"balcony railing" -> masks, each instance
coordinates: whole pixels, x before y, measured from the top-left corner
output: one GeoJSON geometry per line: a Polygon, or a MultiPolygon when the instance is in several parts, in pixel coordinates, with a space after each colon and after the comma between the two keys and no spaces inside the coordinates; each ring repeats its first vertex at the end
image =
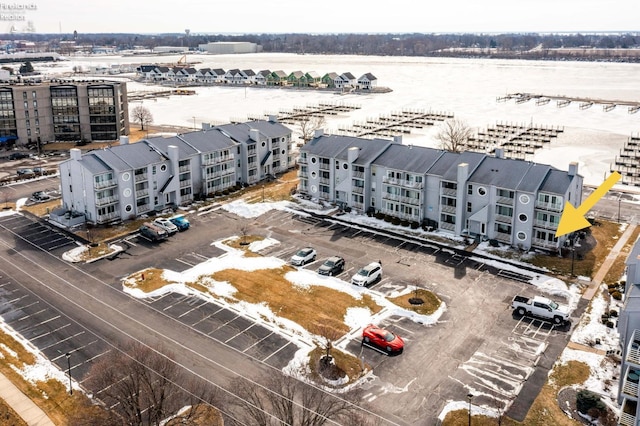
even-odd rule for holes
{"type": "Polygon", "coordinates": [[[532,245],[537,246],[543,248],[554,248],[558,246],[558,242],[549,241],[544,239],[537,238],[533,238],[532,241],[532,245]]]}
{"type": "Polygon", "coordinates": [[[420,205],[420,200],[419,198],[407,197],[401,197],[401,202],[405,204],[416,205],[420,205]]]}
{"type": "Polygon", "coordinates": [[[94,188],[97,189],[101,189],[109,187],[116,186],[117,185],[117,181],[113,179],[109,180],[97,182],[94,181],[94,188]]]}
{"type": "Polygon", "coordinates": [[[189,180],[182,180],[181,182],[180,180],[179,187],[182,188],[183,188],[191,186],[191,181],[189,180]]]}
{"type": "Polygon", "coordinates": [[[511,216],[496,214],[495,217],[495,221],[503,223],[508,223],[508,224],[512,223],[512,221],[513,217],[511,216]]]}
{"type": "Polygon", "coordinates": [[[319,182],[322,184],[329,185],[330,181],[328,178],[319,178],[319,182]]]}
{"type": "Polygon", "coordinates": [[[329,193],[324,192],[320,192],[319,194],[319,198],[323,200],[329,200],[330,196],[329,193]]]}
{"type": "Polygon", "coordinates": [[[184,173],[190,171],[190,165],[182,165],[184,166],[179,166],[179,173],[184,173]]]}
{"type": "Polygon", "coordinates": [[[136,198],[140,198],[148,195],[149,192],[147,187],[146,189],[138,190],[135,191],[136,195],[136,198]]]}
{"type": "Polygon", "coordinates": [[[618,425],[623,426],[635,426],[635,421],[636,419],[635,415],[630,414],[626,413],[621,413],[618,425]]]}
{"type": "Polygon", "coordinates": [[[451,197],[456,197],[457,193],[457,191],[456,189],[446,188],[442,188],[442,195],[448,196],[451,197]]]}
{"type": "Polygon", "coordinates": [[[115,219],[119,217],[119,213],[117,212],[113,212],[109,213],[100,215],[101,214],[97,215],[97,222],[101,223],[115,219]]]}
{"type": "Polygon", "coordinates": [[[96,198],[96,206],[102,206],[115,203],[119,200],[117,196],[110,196],[108,197],[102,197],[96,198]]]}
{"type": "Polygon", "coordinates": [[[442,205],[442,212],[449,213],[454,213],[455,215],[456,210],[456,206],[446,205],[442,205]]]}
{"type": "Polygon", "coordinates": [[[364,193],[364,188],[362,187],[354,186],[353,185],[352,190],[353,193],[362,194],[364,193]]]}
{"type": "Polygon", "coordinates": [[[308,163],[308,159],[304,157],[298,157],[297,162],[300,164],[306,164],[308,163]]]}
{"type": "Polygon", "coordinates": [[[150,204],[141,204],[143,205],[139,205],[136,207],[137,211],[139,214],[144,213],[150,210],[150,204]]]}
{"type": "Polygon", "coordinates": [[[135,182],[139,182],[148,180],[148,178],[147,173],[143,173],[141,174],[135,174],[135,182]]]}
{"type": "Polygon", "coordinates": [[[330,165],[326,163],[320,163],[319,165],[319,169],[322,170],[330,170],[330,165]]]}
{"type": "Polygon", "coordinates": [[[400,197],[399,195],[386,192],[384,192],[382,196],[383,199],[386,199],[395,201],[399,201],[400,197]]]}
{"type": "Polygon", "coordinates": [[[628,371],[623,380],[622,388],[622,392],[625,397],[638,401],[638,383],[639,375],[640,371],[636,370],[633,368],[627,368],[628,371]]]}
{"type": "Polygon", "coordinates": [[[353,177],[359,179],[364,179],[364,172],[355,172],[355,170],[352,174],[353,177]]]}
{"type": "Polygon", "coordinates": [[[509,243],[511,242],[511,234],[504,233],[500,232],[496,232],[494,236],[498,241],[509,243]]]}
{"type": "Polygon", "coordinates": [[[497,203],[505,205],[513,205],[514,201],[514,199],[513,198],[505,197],[498,197],[497,202],[497,203]]]}
{"type": "Polygon", "coordinates": [[[535,206],[536,208],[553,211],[562,211],[563,207],[563,205],[564,204],[560,203],[542,202],[537,200],[535,206]]]}
{"type": "Polygon", "coordinates": [[[626,361],[634,364],[640,368],[640,330],[636,329],[633,333],[632,337],[629,342],[626,354],[626,361]]]}
{"type": "Polygon", "coordinates": [[[543,228],[548,229],[557,229],[559,223],[546,221],[538,220],[536,219],[534,222],[534,226],[543,228]]]}
{"type": "Polygon", "coordinates": [[[442,229],[451,231],[455,231],[455,224],[450,223],[446,222],[440,222],[440,228],[442,229]]]}
{"type": "Polygon", "coordinates": [[[355,203],[355,201],[352,205],[352,206],[354,209],[363,210],[363,206],[364,207],[363,203],[355,203]]]}

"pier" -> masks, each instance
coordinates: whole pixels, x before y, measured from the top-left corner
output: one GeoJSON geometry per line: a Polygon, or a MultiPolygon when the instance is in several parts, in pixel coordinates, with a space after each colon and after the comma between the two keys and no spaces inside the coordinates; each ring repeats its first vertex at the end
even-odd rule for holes
{"type": "Polygon", "coordinates": [[[618,171],[622,176],[622,184],[636,186],[640,186],[640,134],[636,135],[631,135],[625,143],[624,147],[615,158],[614,164],[610,165],[610,172],[618,171]]]}
{"type": "Polygon", "coordinates": [[[536,150],[542,148],[554,138],[564,131],[564,128],[559,126],[549,126],[529,124],[522,124],[504,123],[500,122],[493,126],[489,127],[485,130],[479,131],[477,136],[471,138],[464,144],[462,144],[461,149],[469,151],[480,152],[489,154],[494,152],[497,148],[502,149],[506,158],[520,159],[524,159],[535,154],[536,150]]]}
{"type": "MultiPolygon", "coordinates": [[[[345,103],[333,103],[323,102],[318,104],[303,106],[305,107],[294,107],[290,110],[281,110],[277,113],[265,113],[261,115],[249,115],[248,119],[253,121],[260,120],[265,120],[269,118],[269,116],[276,116],[279,122],[290,124],[296,124],[311,117],[322,117],[328,115],[336,115],[343,112],[349,112],[354,110],[361,109],[360,105],[349,104],[345,103]]],[[[246,120],[241,119],[231,119],[231,123],[239,123],[246,120]]]]}
{"type": "Polygon", "coordinates": [[[411,133],[412,129],[421,129],[428,126],[433,126],[436,122],[440,122],[454,117],[453,113],[421,110],[404,109],[386,115],[382,115],[375,118],[370,118],[363,122],[356,122],[347,127],[339,127],[335,134],[358,137],[373,136],[393,137],[398,135],[411,133]]]}
{"type": "Polygon", "coordinates": [[[587,109],[596,104],[601,105],[604,112],[610,112],[618,106],[627,107],[628,113],[633,114],[640,110],[640,102],[620,100],[608,100],[579,97],[574,97],[559,95],[548,95],[528,93],[514,93],[503,96],[496,97],[496,102],[506,102],[513,99],[517,105],[523,103],[535,98],[537,106],[545,105],[551,101],[555,101],[558,108],[562,108],[574,103],[578,103],[580,110],[587,109]]]}
{"type": "Polygon", "coordinates": [[[128,94],[128,101],[137,101],[148,100],[152,99],[155,100],[158,98],[163,98],[175,95],[195,95],[197,91],[186,89],[171,89],[169,90],[152,91],[132,92],[128,94]]]}

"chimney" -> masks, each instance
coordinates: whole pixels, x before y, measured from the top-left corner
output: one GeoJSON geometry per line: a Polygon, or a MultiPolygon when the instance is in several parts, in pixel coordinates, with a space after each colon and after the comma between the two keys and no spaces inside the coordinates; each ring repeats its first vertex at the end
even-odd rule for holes
{"type": "Polygon", "coordinates": [[[70,151],[70,158],[75,161],[80,161],[82,158],[82,154],[80,149],[78,148],[72,148],[70,151]]]}
{"type": "Polygon", "coordinates": [[[568,175],[571,176],[576,176],[578,173],[578,163],[576,162],[572,162],[569,164],[568,175]]]}
{"type": "Polygon", "coordinates": [[[504,159],[504,149],[502,148],[495,148],[495,153],[494,151],[495,158],[504,159]]]}
{"type": "Polygon", "coordinates": [[[120,135],[120,145],[125,145],[129,144],[129,137],[127,136],[122,135],[121,137],[120,135]]]}
{"type": "Polygon", "coordinates": [[[179,163],[179,151],[178,147],[173,145],[170,145],[166,148],[168,148],[168,156],[176,171],[179,163]]]}
{"type": "Polygon", "coordinates": [[[250,139],[256,142],[259,142],[260,131],[257,129],[250,129],[250,139]]]}
{"type": "Polygon", "coordinates": [[[273,123],[277,123],[278,121],[278,119],[277,115],[269,115],[268,117],[268,121],[273,123]]]}
{"type": "Polygon", "coordinates": [[[402,144],[402,135],[396,135],[394,136],[393,137],[393,143],[402,144]]]}
{"type": "Polygon", "coordinates": [[[469,169],[468,163],[460,163],[459,165],[458,163],[457,174],[457,180],[459,189],[461,185],[465,183],[468,177],[468,167],[469,169]]]}
{"type": "Polygon", "coordinates": [[[318,138],[324,135],[324,130],[322,129],[316,129],[314,132],[314,139],[317,138],[318,138]]]}
{"type": "Polygon", "coordinates": [[[359,148],[357,147],[350,147],[348,150],[348,161],[349,163],[353,163],[358,157],[359,153],[359,148]]]}
{"type": "Polygon", "coordinates": [[[211,124],[209,123],[202,122],[201,124],[202,130],[207,131],[205,130],[210,130],[211,128],[211,124]]]}

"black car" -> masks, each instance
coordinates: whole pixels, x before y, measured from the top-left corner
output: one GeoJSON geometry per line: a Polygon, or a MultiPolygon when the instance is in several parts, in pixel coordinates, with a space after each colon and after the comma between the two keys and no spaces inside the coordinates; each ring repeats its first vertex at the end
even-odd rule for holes
{"type": "Polygon", "coordinates": [[[340,274],[344,269],[345,264],[345,260],[341,257],[338,256],[334,256],[329,258],[322,264],[318,270],[318,274],[332,276],[340,274]]]}
{"type": "Polygon", "coordinates": [[[42,191],[37,191],[32,194],[32,199],[36,201],[43,201],[51,199],[49,198],[51,197],[42,191]]]}
{"type": "Polygon", "coordinates": [[[20,152],[16,152],[9,155],[9,160],[17,160],[27,158],[30,156],[28,155],[20,152]]]}

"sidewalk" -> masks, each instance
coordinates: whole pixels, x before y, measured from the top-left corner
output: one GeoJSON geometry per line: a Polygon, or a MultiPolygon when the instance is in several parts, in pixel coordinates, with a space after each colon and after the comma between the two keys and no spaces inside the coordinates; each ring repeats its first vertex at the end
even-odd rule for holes
{"type": "Polygon", "coordinates": [[[632,234],[636,227],[636,224],[630,224],[620,237],[618,241],[608,254],[605,260],[596,273],[589,287],[582,296],[583,299],[591,300],[596,292],[613,263],[616,259],[632,234]]]}
{"type": "Polygon", "coordinates": [[[43,410],[38,407],[32,400],[25,395],[8,379],[4,375],[0,374],[0,399],[2,399],[30,426],[56,426],[48,417],[43,410]]]}

